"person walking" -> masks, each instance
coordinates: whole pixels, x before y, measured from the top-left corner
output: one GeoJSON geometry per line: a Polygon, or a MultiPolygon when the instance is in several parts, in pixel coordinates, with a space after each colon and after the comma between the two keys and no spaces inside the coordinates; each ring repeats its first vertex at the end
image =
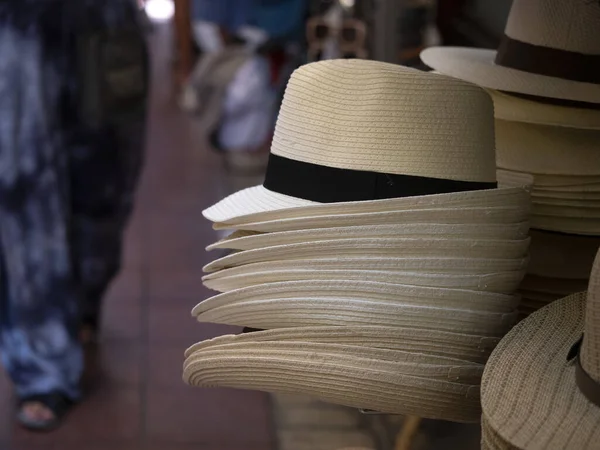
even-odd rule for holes
{"type": "Polygon", "coordinates": [[[146,50],[134,0],[5,0],[0,3],[0,350],[3,365],[14,386],[18,400],[16,420],[30,430],[46,431],[56,428],[73,405],[82,399],[80,380],[83,369],[83,344],[92,339],[97,329],[102,298],[110,282],[119,270],[122,234],[133,205],[133,197],[143,158],[147,72],[146,50]]]}

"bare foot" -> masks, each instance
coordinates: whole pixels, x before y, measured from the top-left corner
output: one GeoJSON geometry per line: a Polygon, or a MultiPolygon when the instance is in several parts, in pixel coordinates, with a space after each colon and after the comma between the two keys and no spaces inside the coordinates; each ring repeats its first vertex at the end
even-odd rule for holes
{"type": "Polygon", "coordinates": [[[84,345],[90,345],[96,343],[97,339],[97,332],[93,326],[87,325],[83,325],[80,330],[80,342],[84,345]]]}
{"type": "Polygon", "coordinates": [[[27,402],[22,404],[20,412],[20,416],[25,420],[29,422],[51,422],[56,418],[53,412],[46,406],[39,402],[27,402]]]}

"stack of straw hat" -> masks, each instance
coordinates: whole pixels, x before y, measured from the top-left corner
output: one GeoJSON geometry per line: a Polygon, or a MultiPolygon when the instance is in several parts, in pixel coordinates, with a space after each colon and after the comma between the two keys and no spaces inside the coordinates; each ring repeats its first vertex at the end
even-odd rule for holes
{"type": "Polygon", "coordinates": [[[539,310],[518,324],[500,343],[493,353],[485,369],[482,385],[482,448],[486,450],[545,450],[566,449],[589,450],[600,449],[600,253],[593,267],[588,292],[578,293],[557,301],[539,310]]]}
{"type": "Polygon", "coordinates": [[[233,234],[209,247],[236,251],[207,265],[205,283],[221,293],[197,305],[192,312],[198,321],[236,325],[262,330],[198,343],[186,352],[184,381],[197,386],[223,386],[287,393],[302,393],[333,403],[379,411],[466,422],[480,419],[479,385],[484,363],[498,340],[514,325],[519,298],[513,293],[522,280],[527,262],[530,195],[524,188],[497,188],[496,179],[492,101],[482,88],[456,79],[374,61],[334,60],[305,65],[296,71],[288,84],[276,128],[265,184],[236,193],[203,212],[217,229],[232,229],[233,234]]]}
{"type": "Polygon", "coordinates": [[[593,259],[600,243],[600,2],[580,0],[514,0],[499,51],[444,47],[427,49],[421,55],[423,61],[438,72],[475,83],[489,90],[495,104],[498,181],[503,186],[532,184],[532,220],[531,266],[521,289],[523,300],[521,309],[524,316],[565,295],[586,289],[593,259]]]}

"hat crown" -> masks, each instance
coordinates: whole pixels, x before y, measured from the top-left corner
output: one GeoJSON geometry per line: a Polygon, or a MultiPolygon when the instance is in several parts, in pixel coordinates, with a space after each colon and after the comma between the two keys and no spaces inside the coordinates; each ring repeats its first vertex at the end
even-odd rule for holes
{"type": "Polygon", "coordinates": [[[591,55],[600,55],[600,0],[515,0],[511,9],[505,30],[505,34],[510,38],[526,43],[549,48],[591,55]]]}
{"type": "Polygon", "coordinates": [[[586,312],[583,344],[580,356],[582,366],[591,378],[600,384],[600,250],[597,255],[593,266],[589,283],[586,306],[586,312]]]}
{"type": "Polygon", "coordinates": [[[465,181],[496,182],[495,165],[493,107],[490,97],[484,90],[472,84],[447,76],[428,73],[396,65],[367,60],[330,60],[305,65],[296,70],[288,83],[277,122],[271,152],[275,155],[298,161],[335,168],[465,181]]]}

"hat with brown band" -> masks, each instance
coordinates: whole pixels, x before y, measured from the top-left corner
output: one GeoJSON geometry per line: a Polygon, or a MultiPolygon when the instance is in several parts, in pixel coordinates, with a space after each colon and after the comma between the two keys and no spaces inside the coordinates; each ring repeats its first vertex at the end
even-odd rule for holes
{"type": "Polygon", "coordinates": [[[597,449],[600,441],[600,253],[595,261],[587,293],[579,293],[557,301],[543,308],[521,322],[504,338],[493,352],[485,369],[482,384],[482,400],[483,414],[488,440],[496,442],[492,448],[505,449],[539,450],[570,449],[586,450],[597,449]],[[495,435],[500,439],[490,439],[490,431],[495,435]]]}
{"type": "Polygon", "coordinates": [[[441,73],[469,81],[490,89],[534,97],[539,101],[548,101],[570,106],[596,108],[600,100],[600,2],[591,0],[514,0],[502,41],[497,51],[451,47],[438,47],[426,49],[421,55],[423,62],[441,73]]]}

